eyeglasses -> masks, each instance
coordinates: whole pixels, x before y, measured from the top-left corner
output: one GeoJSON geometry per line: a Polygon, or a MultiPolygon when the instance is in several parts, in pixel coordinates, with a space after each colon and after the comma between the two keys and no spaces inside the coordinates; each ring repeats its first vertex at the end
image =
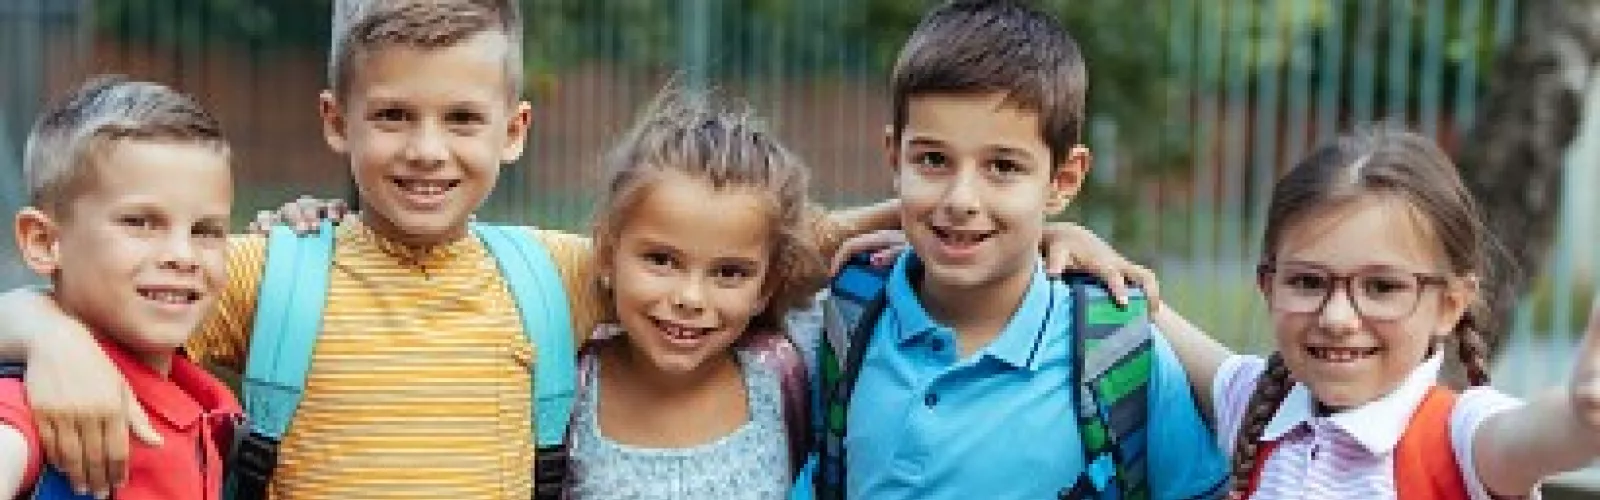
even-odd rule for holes
{"type": "Polygon", "coordinates": [[[1366,320],[1379,321],[1392,321],[1410,316],[1416,310],[1426,287],[1448,285],[1448,278],[1442,274],[1412,273],[1395,270],[1370,270],[1347,274],[1335,273],[1319,266],[1300,264],[1279,267],[1263,264],[1258,270],[1266,287],[1269,308],[1286,313],[1320,313],[1330,301],[1335,289],[1342,286],[1358,315],[1366,320]]]}

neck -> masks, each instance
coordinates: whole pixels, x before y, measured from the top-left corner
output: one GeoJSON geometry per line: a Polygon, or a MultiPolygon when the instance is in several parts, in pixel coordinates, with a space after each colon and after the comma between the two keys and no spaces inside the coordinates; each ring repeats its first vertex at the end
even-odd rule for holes
{"type": "Polygon", "coordinates": [[[369,205],[362,203],[361,208],[361,221],[376,234],[382,238],[401,245],[412,250],[422,250],[450,243],[466,236],[467,229],[465,225],[435,234],[414,234],[406,231],[393,221],[383,216],[369,205]]]}
{"type": "Polygon", "coordinates": [[[683,396],[717,389],[718,381],[727,375],[740,376],[736,356],[732,350],[707,358],[698,368],[687,371],[671,371],[662,369],[633,347],[628,345],[625,338],[611,349],[602,350],[601,358],[609,362],[607,369],[627,380],[629,384],[641,389],[643,393],[650,394],[656,399],[669,401],[684,400],[683,396]]]}
{"type": "Polygon", "coordinates": [[[957,285],[924,278],[914,284],[919,300],[935,320],[955,330],[963,357],[969,355],[991,342],[1001,331],[1019,307],[1032,281],[1032,268],[1026,268],[1028,272],[1017,273],[995,282],[970,286],[957,285]]]}
{"type": "Polygon", "coordinates": [[[143,353],[135,352],[134,357],[141,363],[152,369],[163,378],[169,377],[174,353],[171,350],[160,352],[143,353]]]}

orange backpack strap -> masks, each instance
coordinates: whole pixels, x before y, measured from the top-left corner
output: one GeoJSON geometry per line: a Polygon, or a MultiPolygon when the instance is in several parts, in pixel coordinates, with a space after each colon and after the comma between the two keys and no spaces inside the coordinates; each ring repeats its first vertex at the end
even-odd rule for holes
{"type": "Polygon", "coordinates": [[[1395,480],[1398,498],[1408,500],[1447,499],[1451,500],[1468,498],[1464,479],[1455,455],[1450,433],[1450,419],[1458,395],[1443,386],[1434,386],[1427,394],[1411,419],[1395,451],[1395,480]]]}

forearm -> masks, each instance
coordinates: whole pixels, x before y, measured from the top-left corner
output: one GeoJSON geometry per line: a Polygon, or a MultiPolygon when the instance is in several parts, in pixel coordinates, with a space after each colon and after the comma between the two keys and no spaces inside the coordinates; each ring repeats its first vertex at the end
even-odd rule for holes
{"type": "Polygon", "coordinates": [[[874,204],[830,211],[815,205],[812,210],[819,250],[825,261],[831,259],[845,241],[853,237],[880,230],[898,229],[900,225],[899,212],[900,203],[898,199],[891,199],[874,204]]]}
{"type": "Polygon", "coordinates": [[[1552,390],[1534,399],[1525,406],[1493,415],[1475,432],[1473,456],[1481,480],[1491,492],[1503,495],[1524,495],[1542,479],[1552,475],[1585,467],[1600,454],[1600,437],[1577,419],[1569,394],[1562,390],[1552,390]]]}
{"type": "Polygon", "coordinates": [[[1214,422],[1212,386],[1213,380],[1221,365],[1233,352],[1178,314],[1169,305],[1151,313],[1153,320],[1171,346],[1179,362],[1183,366],[1197,403],[1208,421],[1214,422]]]}
{"type": "Polygon", "coordinates": [[[0,324],[0,362],[25,362],[34,337],[38,332],[60,330],[51,323],[64,315],[53,299],[38,289],[25,287],[11,290],[0,295],[0,317],[10,318],[0,324]]]}

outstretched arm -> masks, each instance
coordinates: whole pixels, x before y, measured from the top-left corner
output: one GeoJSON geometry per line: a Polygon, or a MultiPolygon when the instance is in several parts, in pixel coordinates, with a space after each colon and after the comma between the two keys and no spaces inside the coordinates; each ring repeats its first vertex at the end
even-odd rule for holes
{"type": "Polygon", "coordinates": [[[1524,406],[1489,417],[1473,435],[1473,457],[1481,480],[1491,493],[1505,495],[1525,495],[1544,477],[1584,467],[1600,456],[1600,297],[1592,308],[1587,332],[1580,346],[1575,369],[1568,387],[1541,395],[1524,406]]]}

